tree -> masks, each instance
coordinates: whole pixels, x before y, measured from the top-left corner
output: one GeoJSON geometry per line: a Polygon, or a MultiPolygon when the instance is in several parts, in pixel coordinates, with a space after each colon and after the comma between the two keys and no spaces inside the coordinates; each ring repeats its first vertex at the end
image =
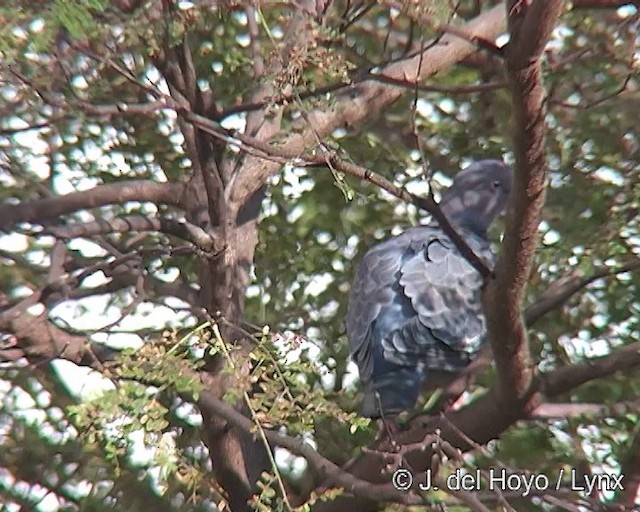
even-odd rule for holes
{"type": "Polygon", "coordinates": [[[640,354],[638,209],[639,185],[637,1],[510,1],[487,7],[478,2],[207,2],[68,0],[41,5],[28,2],[1,8],[2,167],[0,320],[3,397],[0,492],[10,508],[169,510],[255,509],[372,510],[423,504],[463,510],[633,509],[640,484],[638,404],[640,354]],[[465,406],[439,415],[428,409],[410,418],[393,443],[357,414],[358,389],[349,384],[348,356],[342,323],[350,274],[359,253],[392,230],[439,211],[430,193],[468,159],[505,155],[513,162],[515,182],[497,267],[487,275],[484,303],[495,366],[484,357],[456,383],[469,391],[465,406]],[[481,476],[482,488],[420,491],[415,485],[428,467],[441,489],[460,468],[481,476]],[[491,469],[541,477],[529,493],[516,485],[488,492],[491,469]],[[103,388],[87,398],[74,391],[69,363],[99,372],[103,388]],[[398,490],[392,483],[393,470],[408,468],[415,481],[410,490],[398,490]],[[280,461],[276,446],[305,458],[306,469],[280,461]],[[125,333],[138,342],[115,351],[114,342],[125,333]],[[600,488],[577,489],[599,476],[600,488]],[[494,43],[503,32],[510,36],[506,46],[494,43]]]}

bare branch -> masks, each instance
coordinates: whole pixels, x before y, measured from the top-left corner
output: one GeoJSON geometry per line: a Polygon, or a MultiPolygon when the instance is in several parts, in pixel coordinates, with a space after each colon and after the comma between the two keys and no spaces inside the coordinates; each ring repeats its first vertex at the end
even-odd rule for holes
{"type": "Polygon", "coordinates": [[[475,36],[466,32],[465,30],[450,24],[444,24],[437,28],[443,33],[448,33],[467,41],[484,49],[499,57],[503,57],[504,53],[503,49],[497,46],[494,42],[479,36],[475,36]]]}
{"type": "Polygon", "coordinates": [[[540,295],[533,304],[526,308],[524,315],[527,326],[531,326],[547,313],[556,309],[566,302],[571,297],[580,290],[599,279],[612,276],[626,272],[633,271],[640,269],[640,258],[634,258],[616,267],[604,267],[598,268],[591,274],[586,277],[581,269],[575,269],[568,275],[552,283],[549,288],[540,295]]]}
{"type": "MultiPolygon", "coordinates": [[[[316,145],[317,137],[323,138],[339,127],[358,125],[365,120],[376,116],[386,107],[401,97],[403,91],[397,87],[386,86],[372,81],[368,81],[347,88],[338,95],[338,103],[334,108],[327,110],[316,110],[309,113],[310,127],[305,118],[278,146],[285,147],[293,154],[302,154],[308,149],[316,145]]],[[[414,56],[389,65],[381,70],[384,75],[402,80],[420,81],[433,75],[468,56],[476,50],[474,46],[453,36],[445,35],[437,45],[427,49],[422,57],[414,56]],[[421,57],[424,63],[421,67],[420,74],[416,74],[417,64],[421,57]]],[[[241,202],[242,198],[249,197],[265,183],[268,177],[279,171],[280,165],[262,160],[255,161],[251,171],[243,173],[235,182],[230,197],[241,202]]],[[[490,39],[497,37],[504,30],[505,24],[504,10],[501,5],[485,12],[464,27],[468,33],[490,39]]]]}
{"type": "Polygon", "coordinates": [[[501,89],[505,88],[508,84],[504,81],[499,81],[488,83],[479,83],[466,85],[445,87],[437,86],[425,85],[415,82],[389,77],[385,75],[373,74],[368,77],[369,80],[376,81],[416,91],[425,92],[431,92],[452,95],[458,95],[474,93],[479,93],[501,89]]]}
{"type": "Polygon", "coordinates": [[[94,104],[86,102],[70,102],[69,107],[78,109],[87,114],[95,116],[104,116],[108,117],[128,115],[143,115],[148,116],[154,114],[159,111],[168,108],[167,103],[162,99],[145,103],[135,104],[131,103],[105,104],[94,104]]]}
{"type": "Polygon", "coordinates": [[[103,220],[82,224],[74,224],[62,226],[46,226],[43,233],[52,235],[58,238],[67,239],[92,236],[100,234],[117,233],[123,233],[133,231],[143,232],[148,231],[157,231],[172,235],[192,243],[204,252],[218,252],[222,248],[217,247],[216,239],[199,227],[187,222],[165,217],[126,216],[110,220],[103,220]]]}
{"type": "Polygon", "coordinates": [[[514,182],[511,194],[508,219],[495,279],[489,282],[485,291],[485,314],[499,377],[499,390],[503,397],[516,401],[525,399],[531,385],[533,374],[529,351],[527,334],[521,312],[521,307],[536,248],[537,232],[544,200],[548,171],[545,148],[544,93],[540,57],[562,7],[562,0],[551,0],[547,2],[536,2],[527,8],[524,1],[507,1],[511,34],[511,39],[506,54],[507,73],[512,96],[515,164],[514,169],[514,182]]]}
{"type": "Polygon", "coordinates": [[[562,9],[563,4],[562,0],[551,0],[544,2],[531,2],[527,0],[508,0],[506,4],[509,30],[511,37],[507,49],[507,67],[509,71],[521,70],[533,65],[541,56],[562,9]]]}
{"type": "Polygon", "coordinates": [[[486,279],[492,272],[486,262],[476,255],[446,217],[434,199],[431,192],[427,198],[417,196],[397,187],[381,176],[369,170],[341,158],[333,151],[321,146],[319,155],[315,157],[314,162],[318,164],[325,163],[345,173],[369,182],[397,197],[418,207],[432,214],[440,226],[451,239],[455,246],[470,264],[486,279]]]}
{"type": "MultiPolygon", "coordinates": [[[[95,367],[95,357],[91,354],[86,337],[71,334],[48,322],[46,312],[42,314],[37,316],[26,314],[0,317],[0,330],[14,335],[17,340],[16,348],[20,350],[22,357],[26,357],[33,362],[58,358],[66,359],[80,365],[95,367]]],[[[0,360],[4,359],[4,350],[0,348],[0,360]]]]}
{"type": "Polygon", "coordinates": [[[546,396],[551,397],[557,396],[570,391],[578,386],[595,379],[605,377],[640,365],[640,341],[616,349],[610,355],[600,358],[589,359],[584,362],[559,368],[542,377],[541,389],[546,396]]]}
{"type": "Polygon", "coordinates": [[[607,404],[589,403],[544,403],[537,407],[531,414],[531,418],[536,419],[564,419],[582,417],[586,416],[591,417],[609,417],[622,416],[633,411],[637,411],[640,406],[640,400],[622,402],[611,405],[607,404]]]}
{"type": "MultiPolygon", "coordinates": [[[[276,105],[288,104],[298,99],[303,100],[321,96],[347,88],[352,88],[355,84],[367,81],[373,81],[395,86],[405,89],[416,90],[426,93],[434,93],[450,95],[462,95],[483,92],[506,88],[506,82],[500,81],[489,83],[479,83],[455,86],[447,86],[429,85],[403,79],[395,78],[382,74],[374,73],[370,70],[354,72],[348,82],[338,82],[298,93],[284,94],[269,100],[271,104],[276,105]]],[[[266,101],[252,102],[231,106],[224,109],[220,117],[224,118],[239,113],[258,110],[266,106],[266,101]]]]}
{"type": "Polygon", "coordinates": [[[587,110],[597,106],[623,93],[627,88],[632,79],[635,75],[635,71],[632,71],[626,75],[620,86],[619,86],[613,91],[596,98],[586,101],[582,101],[576,104],[563,101],[552,100],[551,103],[556,106],[559,106],[564,108],[582,110],[587,110]]]}
{"type": "Polygon", "coordinates": [[[99,185],[89,190],[76,192],[53,198],[40,199],[18,204],[8,204],[0,205],[0,230],[7,230],[15,224],[20,222],[43,223],[48,220],[83,209],[93,208],[113,204],[123,204],[129,201],[148,201],[157,204],[165,204],[177,206],[181,206],[185,189],[185,183],[158,183],[145,180],[131,181],[112,184],[99,185]]]}

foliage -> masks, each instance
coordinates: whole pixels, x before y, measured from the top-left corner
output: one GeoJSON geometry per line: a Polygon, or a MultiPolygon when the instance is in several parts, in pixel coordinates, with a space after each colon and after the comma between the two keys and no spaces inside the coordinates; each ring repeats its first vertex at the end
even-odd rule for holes
{"type": "MultiPolygon", "coordinates": [[[[226,389],[225,401],[250,408],[256,439],[264,428],[312,441],[320,453],[338,464],[346,463],[377,435],[374,423],[357,416],[359,393],[342,323],[354,264],[369,245],[424,219],[421,212],[371,185],[323,168],[285,164],[270,182],[259,218],[259,237],[241,326],[198,318],[200,305],[188,302],[205,287],[197,249],[169,232],[131,230],[55,238],[46,229],[91,222],[108,223],[126,216],[164,216],[191,221],[170,204],[130,201],[81,210],[44,222],[22,223],[0,238],[0,307],[2,311],[36,290],[46,290],[40,303],[52,325],[102,346],[128,346],[115,360],[100,364],[100,391],[86,392],[77,371],[45,361],[2,362],[0,426],[0,502],[42,510],[224,510],[227,495],[211,477],[211,456],[201,437],[202,420],[194,406],[206,387],[197,377],[216,355],[230,362],[242,347],[224,331],[239,327],[251,342],[252,371],[238,373],[238,386],[226,389]],[[73,286],[50,273],[58,240],[66,247],[62,273],[78,280],[73,286]]],[[[277,65],[292,7],[288,3],[212,2],[147,2],[129,11],[121,3],[101,0],[58,0],[41,9],[30,1],[0,8],[0,199],[11,205],[125,181],[186,182],[196,165],[192,148],[185,141],[192,126],[178,113],[189,86],[168,88],[166,78],[177,70],[159,63],[192,61],[198,91],[213,93],[202,112],[229,129],[243,128],[254,102],[264,102],[267,120],[283,113],[277,144],[296,131],[309,111],[336,109],[338,92],[383,65],[405,56],[415,42],[437,37],[441,23],[459,25],[475,16],[478,2],[462,1],[455,16],[449,2],[410,2],[402,11],[383,3],[335,2],[329,24],[305,17],[310,44],[291,49],[281,66],[277,65]],[[266,66],[265,75],[254,79],[256,58],[266,66]],[[258,85],[271,91],[260,97],[258,85]]],[[[587,276],[604,267],[615,269],[640,256],[640,171],[637,10],[629,7],[618,11],[567,9],[549,47],[545,76],[548,93],[548,156],[552,171],[535,267],[528,283],[526,306],[559,279],[573,273],[587,276]]],[[[474,158],[502,156],[510,160],[510,102],[499,58],[478,51],[475,57],[428,80],[429,91],[412,90],[384,112],[384,118],[334,131],[323,144],[337,149],[342,157],[374,171],[399,186],[425,194],[424,163],[437,193],[459,167],[474,158]],[[498,86],[464,93],[459,88],[486,83],[498,86]]],[[[638,408],[623,412],[532,420],[513,426],[495,443],[464,461],[451,461],[442,471],[494,467],[497,459],[511,468],[551,476],[561,468],[589,467],[592,472],[619,472],[637,440],[638,408]]],[[[540,371],[548,371],[640,341],[640,271],[599,278],[541,320],[530,331],[532,358],[540,371]]],[[[301,494],[313,490],[313,475],[300,458],[281,454],[260,479],[255,510],[290,510],[292,505],[280,496],[281,479],[301,494]]],[[[639,372],[594,380],[557,399],[562,403],[619,405],[639,396],[639,372]]],[[[238,147],[219,138],[197,143],[220,147],[219,160],[236,158],[238,147]]],[[[451,510],[468,510],[442,491],[428,497],[451,510]]],[[[517,497],[512,504],[519,511],[544,510],[538,502],[517,497]]],[[[475,395],[492,385],[491,369],[476,383],[475,395]]],[[[13,349],[14,334],[2,331],[0,349],[13,349]]],[[[329,490],[318,499],[335,499],[342,491],[329,490]]]]}

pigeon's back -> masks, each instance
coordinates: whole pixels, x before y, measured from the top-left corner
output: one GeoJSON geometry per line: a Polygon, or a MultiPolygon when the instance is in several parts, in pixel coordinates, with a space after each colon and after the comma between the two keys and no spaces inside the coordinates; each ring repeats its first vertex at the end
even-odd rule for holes
{"type": "MultiPolygon", "coordinates": [[[[358,365],[366,396],[363,405],[363,415],[378,416],[380,408],[387,415],[413,407],[426,376],[428,380],[430,372],[455,372],[465,367],[480,349],[484,339],[484,319],[481,308],[480,297],[482,278],[475,268],[460,254],[451,240],[436,225],[411,228],[400,235],[375,246],[368,251],[358,268],[351,292],[346,322],[347,333],[353,358],[358,365]]],[[[490,262],[492,257],[487,241],[471,232],[462,232],[466,242],[477,255],[490,262]]]]}
{"type": "MultiPolygon", "coordinates": [[[[351,291],[346,320],[346,327],[352,356],[358,367],[365,392],[362,413],[372,417],[396,413],[413,407],[421,389],[443,386],[442,378],[450,380],[476,356],[485,341],[485,322],[481,304],[482,276],[467,260],[437,223],[411,228],[401,234],[375,246],[367,252],[357,270],[351,291]]],[[[441,208],[471,250],[491,266],[494,260],[487,239],[487,230],[498,214],[504,210],[511,185],[511,173],[505,164],[497,160],[483,160],[458,173],[451,188],[442,195],[441,208]]]]}

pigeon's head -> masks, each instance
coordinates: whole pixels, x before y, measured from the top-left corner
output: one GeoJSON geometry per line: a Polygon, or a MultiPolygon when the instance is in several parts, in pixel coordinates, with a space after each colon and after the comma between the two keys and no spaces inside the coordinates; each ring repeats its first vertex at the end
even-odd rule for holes
{"type": "Polygon", "coordinates": [[[451,187],[443,193],[440,205],[442,210],[450,221],[459,226],[468,228],[482,236],[486,236],[486,231],[500,213],[505,209],[511,188],[512,180],[512,174],[510,168],[500,160],[481,160],[475,162],[457,174],[451,187]]]}

